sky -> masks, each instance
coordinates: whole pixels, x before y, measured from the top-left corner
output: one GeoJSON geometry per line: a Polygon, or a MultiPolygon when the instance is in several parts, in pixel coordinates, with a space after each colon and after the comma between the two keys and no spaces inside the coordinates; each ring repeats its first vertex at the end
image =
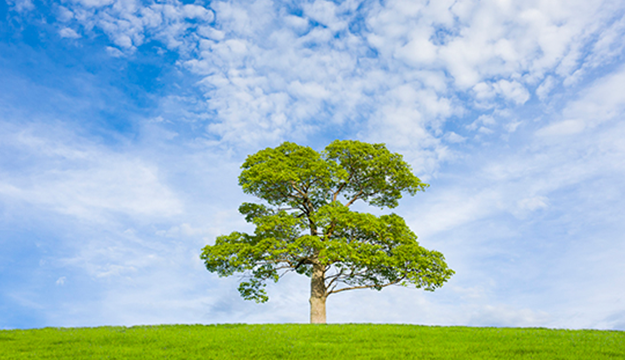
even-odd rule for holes
{"type": "MultiPolygon", "coordinates": [[[[327,298],[328,323],[387,323],[625,330],[625,41],[625,1],[609,0],[278,1],[0,0],[0,329],[115,325],[243,323],[307,323],[309,319],[309,279],[295,273],[268,287],[269,303],[245,302],[237,292],[238,277],[221,278],[207,271],[199,257],[202,248],[231,231],[253,231],[236,209],[242,202],[255,200],[238,187],[239,168],[248,154],[289,141],[321,150],[336,138],[386,144],[391,151],[400,153],[429,188],[413,197],[405,196],[393,211],[404,218],[425,248],[441,251],[456,274],[436,292],[400,287],[342,292],[327,298]]],[[[360,203],[357,210],[381,213],[360,203]]]]}

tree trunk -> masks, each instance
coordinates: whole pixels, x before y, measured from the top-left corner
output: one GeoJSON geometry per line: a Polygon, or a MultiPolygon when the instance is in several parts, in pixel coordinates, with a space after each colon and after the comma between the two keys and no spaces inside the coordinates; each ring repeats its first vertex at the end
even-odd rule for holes
{"type": "Polygon", "coordinates": [[[319,264],[315,261],[313,265],[313,270],[311,280],[310,313],[310,322],[313,324],[326,324],[326,299],[327,297],[325,283],[325,270],[323,265],[319,264]]]}

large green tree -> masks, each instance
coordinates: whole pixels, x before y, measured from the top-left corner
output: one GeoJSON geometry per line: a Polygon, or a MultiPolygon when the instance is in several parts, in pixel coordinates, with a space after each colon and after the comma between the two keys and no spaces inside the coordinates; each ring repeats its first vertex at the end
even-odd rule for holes
{"type": "Polygon", "coordinates": [[[399,154],[392,153],[382,144],[338,140],[331,143],[320,153],[310,148],[287,142],[275,148],[267,148],[247,157],[238,180],[244,192],[262,199],[263,203],[244,203],[238,208],[247,221],[255,225],[254,234],[235,232],[217,238],[215,244],[204,247],[201,256],[208,270],[225,277],[238,273],[245,274],[238,290],[244,299],[264,302],[268,300],[265,288],[267,280],[277,281],[287,272],[293,271],[311,277],[310,314],[311,323],[326,323],[326,300],[329,295],[349,290],[369,288],[378,290],[391,285],[411,285],[431,291],[443,285],[454,273],[447,265],[442,254],[420,246],[415,235],[400,216],[394,214],[378,216],[354,211],[349,207],[358,201],[382,208],[395,208],[403,193],[414,195],[428,186],[413,174],[410,167],[399,154]]]}

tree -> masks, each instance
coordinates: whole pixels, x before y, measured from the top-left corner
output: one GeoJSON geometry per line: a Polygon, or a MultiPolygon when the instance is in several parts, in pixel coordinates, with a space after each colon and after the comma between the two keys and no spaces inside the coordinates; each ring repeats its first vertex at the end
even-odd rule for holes
{"type": "Polygon", "coordinates": [[[244,203],[238,208],[246,221],[255,225],[254,234],[237,232],[217,237],[215,244],[204,247],[201,256],[208,270],[225,277],[242,272],[244,276],[238,290],[244,299],[266,302],[268,298],[265,288],[267,280],[277,281],[285,274],[292,271],[311,277],[310,323],[326,323],[326,300],[329,295],[349,290],[369,288],[378,290],[391,285],[411,285],[431,291],[443,285],[455,272],[447,267],[442,253],[420,247],[415,235],[400,216],[394,214],[378,216],[354,211],[349,208],[357,201],[382,208],[395,208],[403,192],[413,195],[429,186],[413,175],[410,167],[399,154],[392,153],[382,144],[370,144],[357,141],[337,141],[330,143],[321,154],[310,148],[287,142],[275,148],[267,148],[247,157],[238,180],[244,192],[264,200],[265,204],[244,203]]]}

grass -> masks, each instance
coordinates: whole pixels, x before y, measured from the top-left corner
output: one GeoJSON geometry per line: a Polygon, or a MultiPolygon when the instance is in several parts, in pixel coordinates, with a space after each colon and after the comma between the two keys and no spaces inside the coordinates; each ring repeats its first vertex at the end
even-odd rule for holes
{"type": "Polygon", "coordinates": [[[501,328],[433,327],[406,325],[345,324],[339,325],[302,325],[290,324],[268,325],[178,325],[82,328],[50,328],[26,330],[0,330],[0,359],[230,359],[426,359],[625,359],[625,332],[588,330],[556,330],[537,328],[501,328]]]}

